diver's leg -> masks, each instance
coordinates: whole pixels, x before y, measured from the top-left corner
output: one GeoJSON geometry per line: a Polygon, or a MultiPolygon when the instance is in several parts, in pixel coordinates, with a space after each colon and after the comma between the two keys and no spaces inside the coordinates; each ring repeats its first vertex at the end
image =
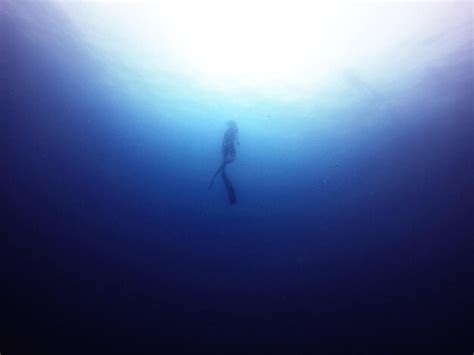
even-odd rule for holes
{"type": "Polygon", "coordinates": [[[211,189],[213,185],[215,179],[220,172],[224,169],[226,165],[234,161],[235,159],[235,151],[230,150],[227,150],[223,151],[223,162],[219,168],[217,170],[213,176],[209,185],[209,189],[211,189]]]}
{"type": "Polygon", "coordinates": [[[222,169],[222,176],[226,190],[228,195],[229,203],[230,204],[232,205],[237,203],[235,192],[235,191],[230,181],[227,177],[225,169],[225,164],[222,169]]]}
{"type": "Polygon", "coordinates": [[[209,189],[211,189],[213,185],[215,179],[224,168],[227,163],[227,161],[224,161],[213,176],[209,185],[209,189]]]}

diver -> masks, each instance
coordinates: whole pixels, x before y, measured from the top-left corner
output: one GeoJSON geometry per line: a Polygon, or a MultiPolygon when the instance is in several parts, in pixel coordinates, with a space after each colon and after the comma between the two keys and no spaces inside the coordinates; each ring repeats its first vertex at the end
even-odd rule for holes
{"type": "Polygon", "coordinates": [[[236,149],[235,144],[240,145],[238,137],[238,129],[235,121],[231,120],[227,124],[227,129],[224,135],[222,146],[223,161],[212,178],[209,187],[210,190],[213,185],[215,178],[221,173],[228,195],[230,205],[237,203],[236,202],[235,190],[227,177],[225,169],[227,165],[235,160],[236,153],[236,149]]]}
{"type": "Polygon", "coordinates": [[[223,161],[227,164],[232,162],[235,158],[236,152],[235,144],[239,145],[240,143],[238,139],[238,129],[235,121],[231,120],[227,124],[228,127],[224,135],[222,146],[223,161]]]}

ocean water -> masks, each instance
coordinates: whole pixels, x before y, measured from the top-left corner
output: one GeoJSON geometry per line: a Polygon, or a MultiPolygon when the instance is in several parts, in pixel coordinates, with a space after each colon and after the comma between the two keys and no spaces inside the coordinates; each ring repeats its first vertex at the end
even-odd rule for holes
{"type": "Polygon", "coordinates": [[[8,330],[0,339],[0,352],[8,355],[32,349],[43,352],[157,353],[165,345],[246,345],[248,353],[262,345],[288,346],[294,354],[304,344],[316,353],[371,354],[472,351],[472,259],[474,227],[473,53],[473,8],[470,2],[353,3],[355,13],[345,4],[307,16],[323,27],[303,27],[297,33],[282,12],[273,17],[271,4],[266,18],[247,18],[252,12],[241,12],[237,27],[245,32],[249,20],[268,28],[250,48],[234,33],[213,17],[206,28],[201,6],[194,4],[176,24],[169,9],[146,2],[38,2],[8,1],[1,2],[1,115],[2,277],[2,317],[8,330]],[[236,160],[226,168],[239,202],[230,206],[220,177],[211,191],[207,184],[221,162],[221,139],[229,119],[237,122],[240,138],[236,160]],[[155,22],[174,25],[173,30],[152,27],[155,22]],[[177,31],[191,22],[191,30],[177,31]],[[199,42],[210,35],[215,42],[199,42]],[[221,25],[224,39],[216,37],[221,25]],[[197,32],[189,43],[184,39],[197,32]]]}

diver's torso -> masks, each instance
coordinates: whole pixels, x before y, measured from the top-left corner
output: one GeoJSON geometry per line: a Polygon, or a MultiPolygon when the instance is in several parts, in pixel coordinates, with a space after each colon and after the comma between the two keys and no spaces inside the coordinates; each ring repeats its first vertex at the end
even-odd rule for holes
{"type": "Polygon", "coordinates": [[[225,133],[224,135],[223,144],[223,152],[226,153],[235,153],[235,141],[237,138],[237,130],[234,128],[228,128],[225,133]]]}

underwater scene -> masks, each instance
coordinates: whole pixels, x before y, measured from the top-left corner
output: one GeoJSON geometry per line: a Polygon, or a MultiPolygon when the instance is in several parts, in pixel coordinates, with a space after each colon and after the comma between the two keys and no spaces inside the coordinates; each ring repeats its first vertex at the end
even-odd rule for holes
{"type": "Polygon", "coordinates": [[[1,195],[3,210],[0,256],[2,263],[2,303],[0,317],[8,329],[0,337],[0,354],[55,353],[169,354],[172,350],[195,354],[202,345],[222,346],[221,354],[241,349],[243,353],[261,353],[264,346],[292,354],[310,349],[313,354],[471,354],[474,350],[472,317],[474,229],[474,90],[473,3],[469,1],[193,1],[39,1],[3,0],[0,4],[1,195]]]}

